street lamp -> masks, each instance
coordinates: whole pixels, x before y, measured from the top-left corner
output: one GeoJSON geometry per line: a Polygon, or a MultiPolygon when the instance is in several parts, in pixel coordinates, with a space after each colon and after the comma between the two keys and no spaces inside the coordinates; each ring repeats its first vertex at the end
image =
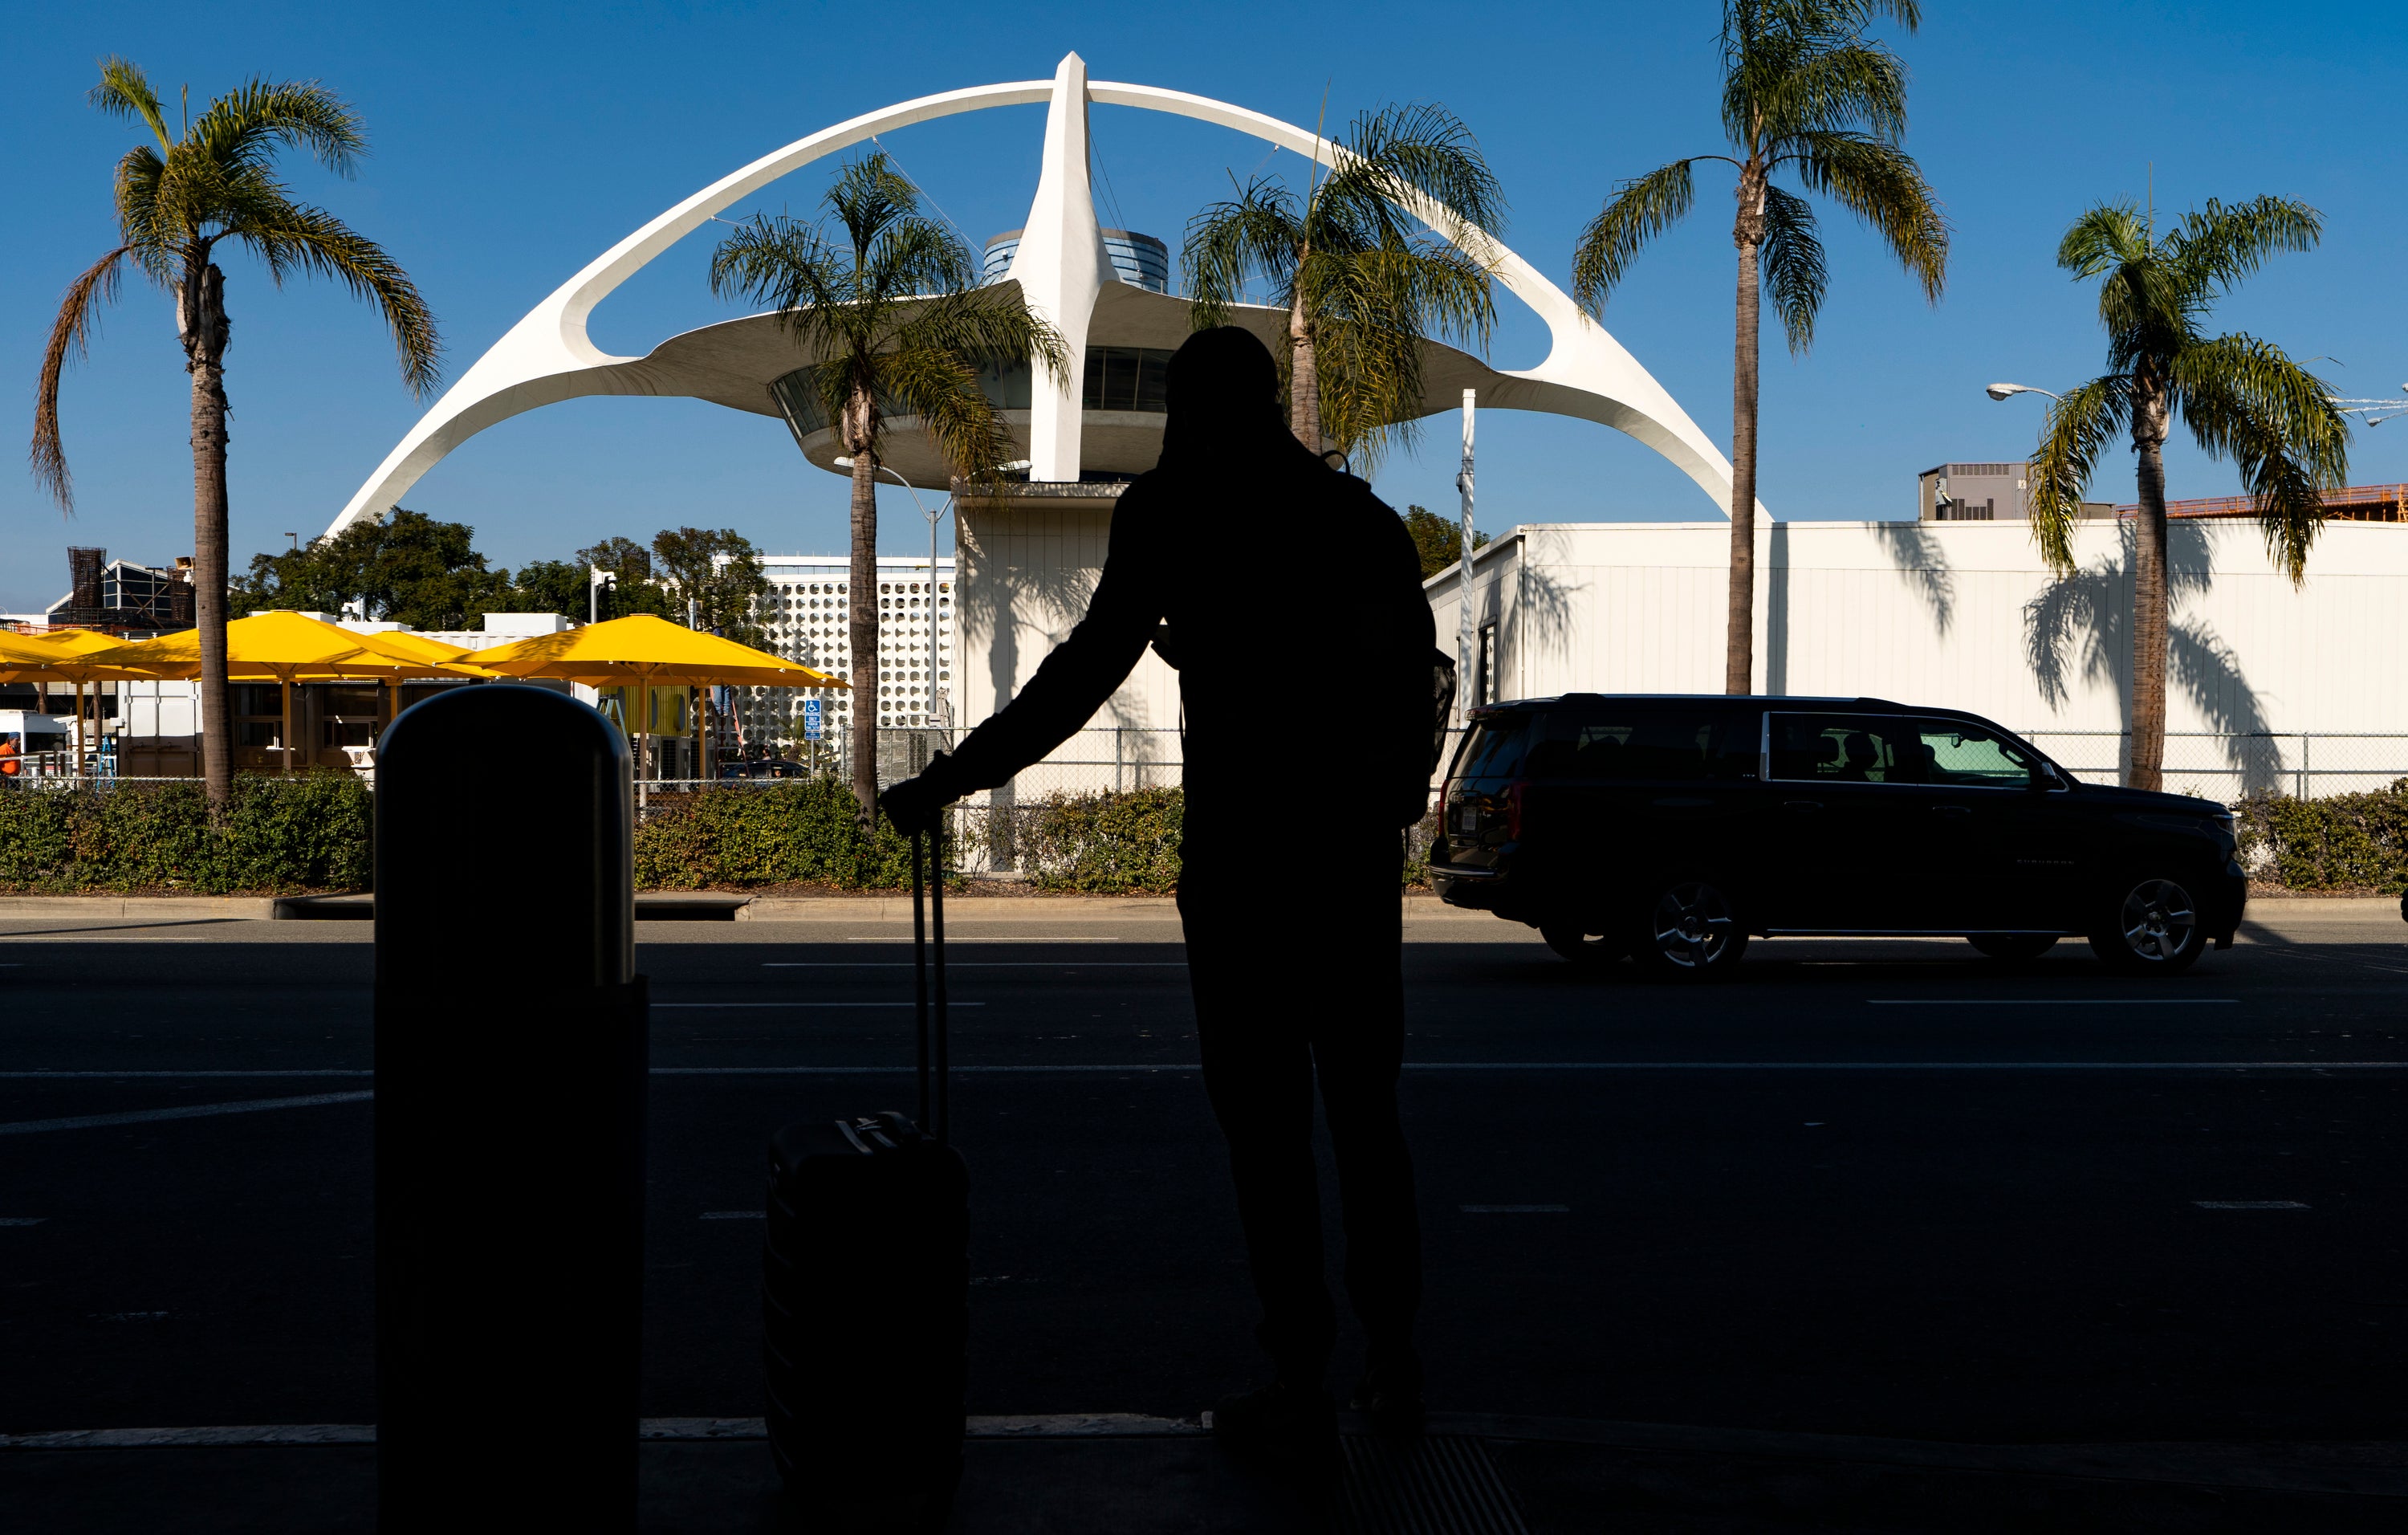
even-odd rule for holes
{"type": "Polygon", "coordinates": [[[2061,402],[2062,396],[2038,387],[2008,382],[1995,382],[1985,387],[1985,393],[1994,401],[2003,401],[2016,395],[2028,393],[2039,394],[2061,402]]]}
{"type": "MultiPolygon", "coordinates": [[[[951,495],[933,511],[929,510],[909,481],[886,465],[873,465],[873,470],[890,475],[907,491],[929,524],[929,622],[927,682],[930,720],[939,729],[950,728],[950,701],[938,690],[937,678],[939,666],[939,619],[936,600],[938,558],[938,524],[953,501],[951,495]]],[[[1029,461],[1024,460],[998,466],[1007,471],[1028,468],[1029,461]]],[[[850,470],[855,461],[848,456],[834,459],[835,467],[850,470]]]]}
{"type": "MultiPolygon", "coordinates": [[[[2368,427],[2375,426],[2402,414],[2408,414],[2408,400],[2372,399],[2349,399],[2328,397],[2343,415],[2359,415],[2368,427]]],[[[2408,384],[2402,384],[2403,393],[2408,393],[2408,384]]]]}

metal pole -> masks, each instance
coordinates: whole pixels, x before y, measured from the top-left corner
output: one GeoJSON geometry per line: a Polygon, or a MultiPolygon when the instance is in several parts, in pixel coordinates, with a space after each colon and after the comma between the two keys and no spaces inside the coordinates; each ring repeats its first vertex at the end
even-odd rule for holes
{"type": "Polygon", "coordinates": [[[1461,457],[1456,484],[1460,497],[1461,526],[1458,574],[1458,597],[1456,710],[1459,723],[1468,718],[1468,701],[1475,691],[1474,618],[1472,607],[1472,584],[1474,548],[1474,444],[1476,389],[1463,390],[1461,457]]]}

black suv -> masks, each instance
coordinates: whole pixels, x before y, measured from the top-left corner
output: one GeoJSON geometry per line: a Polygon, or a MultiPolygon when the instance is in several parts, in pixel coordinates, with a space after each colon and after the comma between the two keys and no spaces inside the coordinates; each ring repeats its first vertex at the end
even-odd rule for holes
{"type": "Polygon", "coordinates": [[[1962,711],[1864,699],[1576,694],[1479,708],[1447,773],[1429,877],[1444,900],[1532,925],[1565,957],[1599,963],[1629,955],[1658,972],[1703,977],[1735,968],[1751,935],[1961,935],[1995,959],[2031,960],[2069,935],[2086,939],[2100,960],[2121,970],[2169,975],[2188,968],[2207,942],[2228,947],[2246,900],[2229,810],[2203,799],[2082,782],[2008,730],[1962,711]]]}

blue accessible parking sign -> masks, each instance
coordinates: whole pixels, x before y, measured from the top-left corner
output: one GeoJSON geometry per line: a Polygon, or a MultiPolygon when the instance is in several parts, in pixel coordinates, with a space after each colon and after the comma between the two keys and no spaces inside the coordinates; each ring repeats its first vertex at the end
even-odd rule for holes
{"type": "Polygon", "coordinates": [[[803,703],[804,739],[814,742],[823,739],[823,701],[817,698],[807,698],[803,703]]]}

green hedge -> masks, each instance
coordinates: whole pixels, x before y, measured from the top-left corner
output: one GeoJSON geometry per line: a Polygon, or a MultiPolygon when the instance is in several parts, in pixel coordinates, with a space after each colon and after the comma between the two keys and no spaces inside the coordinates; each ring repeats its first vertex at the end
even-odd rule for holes
{"type": "Polygon", "coordinates": [[[19,783],[0,792],[0,890],[33,894],[174,889],[208,894],[366,889],[371,880],[373,812],[369,790],[351,774],[331,772],[287,779],[246,775],[236,778],[232,805],[213,822],[198,783],[98,785],[58,790],[19,783]]]}
{"type": "Polygon", "coordinates": [[[1058,794],[1007,812],[990,812],[982,831],[991,859],[1009,858],[1033,887],[1041,891],[1123,895],[1171,894],[1178,880],[1184,792],[1171,787],[1093,795],[1058,794]]]}
{"type": "Polygon", "coordinates": [[[909,887],[909,843],[882,817],[868,836],[858,829],[856,802],[848,784],[833,777],[813,777],[752,786],[705,788],[667,805],[658,805],[636,833],[634,857],[637,888],[666,890],[798,882],[822,883],[848,889],[909,887]]]}
{"type": "Polygon", "coordinates": [[[2234,806],[2243,864],[2261,880],[2302,892],[2363,889],[2396,895],[2408,887],[2408,779],[2399,780],[2384,790],[2303,800],[2277,795],[2252,796],[2234,806]]]}

